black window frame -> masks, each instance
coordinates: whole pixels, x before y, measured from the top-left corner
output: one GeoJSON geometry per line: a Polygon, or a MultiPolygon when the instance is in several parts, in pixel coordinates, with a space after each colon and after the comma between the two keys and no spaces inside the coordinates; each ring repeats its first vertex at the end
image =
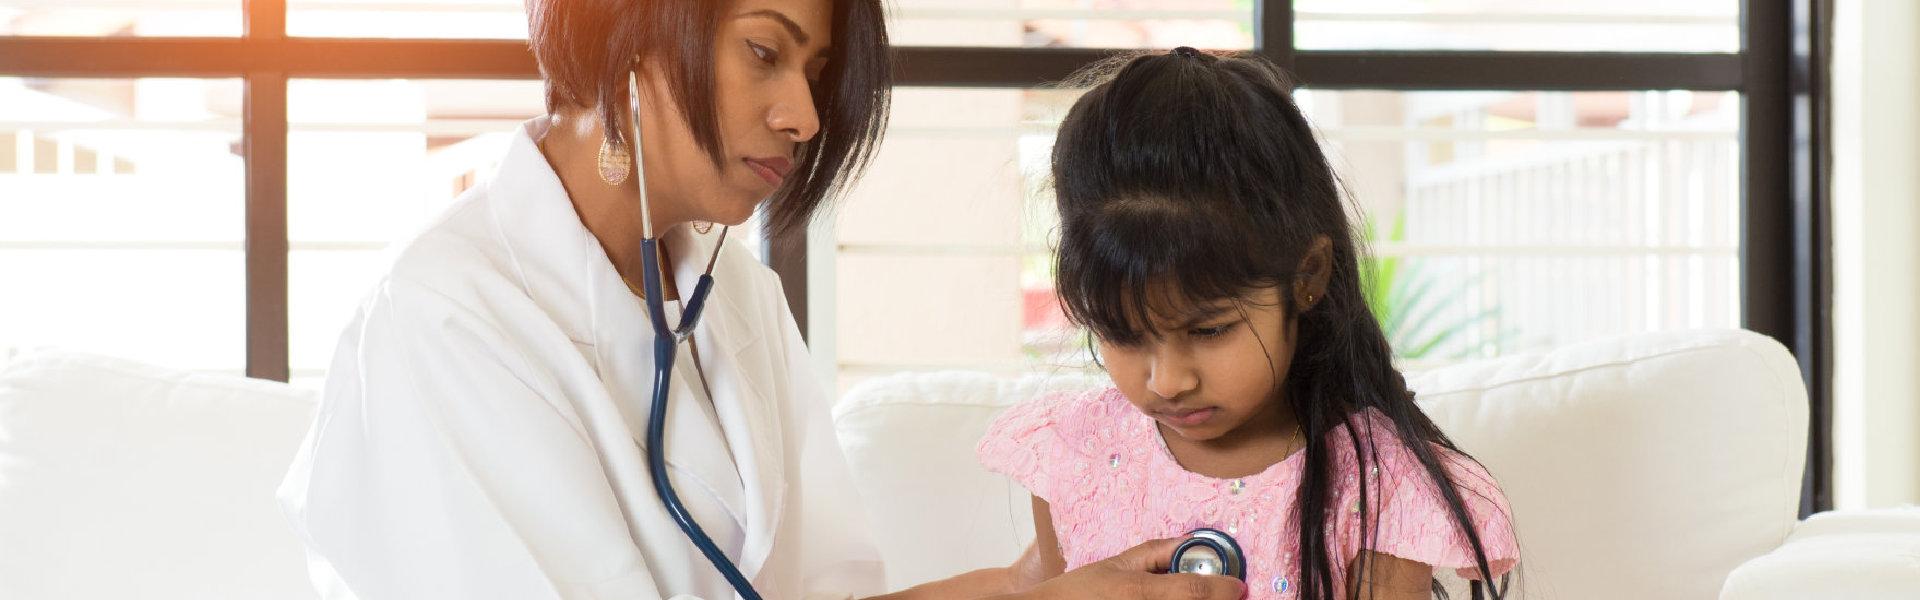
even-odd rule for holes
{"type": "MultiPolygon", "coordinates": [[[[1805,379],[1810,406],[1808,458],[1800,514],[1831,509],[1831,272],[1828,99],[1833,0],[1741,0],[1739,53],[1666,53],[1442,51],[1325,51],[1295,49],[1293,0],[1261,0],[1255,6],[1256,52],[1290,68],[1310,87],[1329,89],[1418,90],[1734,90],[1744,97],[1740,145],[1742,194],[1740,250],[1743,326],[1779,340],[1793,352],[1805,379]]],[[[0,37],[0,76],[96,78],[149,77],[240,78],[245,84],[243,134],[246,168],[246,373],[253,378],[289,380],[287,192],[287,83],[292,78],[539,79],[538,68],[522,40],[294,38],[286,35],[287,0],[244,0],[244,34],[238,38],[0,37]]],[[[1076,49],[899,47],[898,85],[1021,88],[1053,82],[1113,50],[1076,49]]],[[[767,241],[769,262],[782,277],[794,316],[807,331],[807,262],[805,232],[767,241]]]]}

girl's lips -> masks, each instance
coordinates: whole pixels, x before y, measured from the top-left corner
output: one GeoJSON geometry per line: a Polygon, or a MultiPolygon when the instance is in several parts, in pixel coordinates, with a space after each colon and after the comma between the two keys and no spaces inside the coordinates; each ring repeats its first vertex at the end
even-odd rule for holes
{"type": "Polygon", "coordinates": [[[1175,411],[1155,411],[1154,416],[1168,425],[1176,427],[1194,427],[1203,424],[1217,412],[1217,408],[1204,408],[1175,411]]]}

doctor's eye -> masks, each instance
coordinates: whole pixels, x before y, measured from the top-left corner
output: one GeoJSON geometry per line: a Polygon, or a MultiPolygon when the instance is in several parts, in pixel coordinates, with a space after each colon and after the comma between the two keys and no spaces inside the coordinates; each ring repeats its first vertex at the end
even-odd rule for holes
{"type": "Polygon", "coordinates": [[[764,63],[768,65],[773,65],[777,64],[779,57],[779,52],[766,46],[748,40],[747,45],[752,53],[764,63]]]}

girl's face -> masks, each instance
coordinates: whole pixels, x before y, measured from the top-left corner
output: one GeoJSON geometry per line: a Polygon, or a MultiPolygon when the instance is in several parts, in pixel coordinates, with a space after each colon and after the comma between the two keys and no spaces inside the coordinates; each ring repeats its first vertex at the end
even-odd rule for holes
{"type": "Polygon", "coordinates": [[[1182,316],[1164,319],[1150,325],[1157,335],[1143,336],[1137,344],[1123,345],[1100,341],[1098,348],[1107,370],[1120,391],[1137,408],[1169,430],[1190,441],[1204,442],[1269,434],[1285,435],[1279,415],[1285,404],[1277,382],[1284,381],[1293,356],[1297,319],[1285,315],[1280,302],[1281,287],[1258,288],[1243,298],[1177,307],[1164,313],[1182,316]]]}
{"type": "Polygon", "coordinates": [[[1283,294],[1290,295],[1291,304],[1300,312],[1313,310],[1325,297],[1331,270],[1331,240],[1323,234],[1313,240],[1295,270],[1297,277],[1288,284],[1257,288],[1239,298],[1168,307],[1156,321],[1147,325],[1155,335],[1143,335],[1137,344],[1116,344],[1101,340],[1097,346],[1112,380],[1130,403],[1184,440],[1201,443],[1231,444],[1270,435],[1286,436],[1293,433],[1281,382],[1285,381],[1296,349],[1298,317],[1283,310],[1283,294]]]}
{"type": "Polygon", "coordinates": [[[650,194],[670,195],[685,210],[684,218],[738,226],[747,220],[757,206],[779,188],[793,167],[801,144],[813,138],[821,126],[812,93],[825,67],[832,38],[832,0],[736,0],[723,18],[713,50],[714,97],[723,161],[717,166],[700,146],[666,91],[663,77],[642,74],[649,89],[642,95],[643,153],[650,194]]]}

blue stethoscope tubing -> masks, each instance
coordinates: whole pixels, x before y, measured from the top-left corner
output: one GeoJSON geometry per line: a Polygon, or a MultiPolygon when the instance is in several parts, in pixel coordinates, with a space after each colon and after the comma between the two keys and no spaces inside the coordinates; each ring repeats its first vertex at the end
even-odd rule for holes
{"type": "MultiPolygon", "coordinates": [[[[639,110],[632,112],[633,126],[631,140],[634,171],[638,177],[643,237],[641,244],[644,300],[655,335],[653,347],[654,367],[650,413],[646,430],[646,452],[651,479],[657,494],[668,513],[686,536],[727,580],[743,600],[762,600],[751,584],[689,514],[670,483],[664,459],[664,434],[671,377],[679,343],[688,340],[696,327],[713,284],[711,273],[719,248],[689,296],[677,326],[670,327],[666,319],[657,239],[653,234],[640,141],[639,110]]],[[[629,72],[629,96],[637,101],[639,90],[636,74],[629,72]]],[[[724,246],[725,230],[720,245],[724,246]]]]}

